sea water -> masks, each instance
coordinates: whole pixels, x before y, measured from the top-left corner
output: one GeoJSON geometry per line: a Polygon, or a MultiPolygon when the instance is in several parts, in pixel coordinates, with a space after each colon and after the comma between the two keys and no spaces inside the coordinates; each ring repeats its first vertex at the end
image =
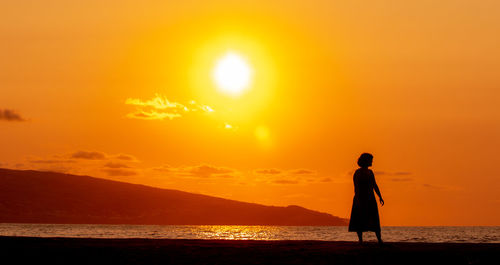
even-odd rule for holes
{"type": "MultiPolygon", "coordinates": [[[[311,240],[334,241],[357,241],[356,233],[347,232],[347,227],[340,226],[243,226],[221,225],[102,225],[80,224],[22,224],[0,223],[0,236],[54,237],[104,238],[139,238],[162,239],[217,239],[240,240],[311,240]]],[[[452,242],[475,243],[500,243],[500,227],[496,226],[492,227],[479,226],[457,227],[438,226],[434,227],[382,227],[382,236],[385,242],[452,242]]],[[[367,241],[376,241],[374,233],[366,232],[363,237],[367,241]]]]}

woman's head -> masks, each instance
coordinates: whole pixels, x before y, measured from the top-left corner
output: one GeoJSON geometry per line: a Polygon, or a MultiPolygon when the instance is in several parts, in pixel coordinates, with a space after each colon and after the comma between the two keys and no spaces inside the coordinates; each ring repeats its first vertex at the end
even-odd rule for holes
{"type": "Polygon", "coordinates": [[[369,153],[365,153],[361,154],[357,162],[357,163],[360,167],[365,168],[372,166],[373,157],[374,156],[369,153]]]}

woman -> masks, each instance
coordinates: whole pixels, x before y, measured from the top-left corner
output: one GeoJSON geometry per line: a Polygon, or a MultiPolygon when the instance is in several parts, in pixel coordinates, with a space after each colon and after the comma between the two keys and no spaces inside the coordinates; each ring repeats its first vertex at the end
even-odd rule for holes
{"type": "Polygon", "coordinates": [[[349,232],[357,232],[360,244],[363,244],[362,232],[369,231],[375,232],[379,243],[382,244],[380,224],[377,203],[373,191],[377,194],[380,200],[380,203],[383,207],[384,203],[380,191],[376,183],[373,172],[368,167],[372,166],[373,156],[368,153],[362,153],[357,162],[360,168],[356,170],[353,177],[355,193],[353,202],[349,227],[349,232]]]}

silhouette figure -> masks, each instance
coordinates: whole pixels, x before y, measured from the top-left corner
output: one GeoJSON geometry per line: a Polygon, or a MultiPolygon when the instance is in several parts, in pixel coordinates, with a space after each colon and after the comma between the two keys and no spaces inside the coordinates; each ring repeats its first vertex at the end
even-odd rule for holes
{"type": "Polygon", "coordinates": [[[373,190],[378,195],[381,205],[385,204],[375,180],[374,173],[368,167],[372,166],[373,156],[368,153],[362,153],[357,162],[360,168],[355,171],[353,178],[355,194],[354,196],[348,232],[357,232],[360,244],[363,243],[362,233],[366,231],[371,231],[375,232],[379,243],[382,244],[380,222],[376,199],[373,190]]]}

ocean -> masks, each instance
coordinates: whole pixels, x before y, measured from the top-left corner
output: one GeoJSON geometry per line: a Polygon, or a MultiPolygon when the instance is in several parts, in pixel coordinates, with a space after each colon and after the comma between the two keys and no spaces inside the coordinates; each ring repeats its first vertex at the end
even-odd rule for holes
{"type": "MultiPolygon", "coordinates": [[[[80,224],[24,224],[0,223],[0,236],[50,237],[102,238],[138,238],[161,239],[218,239],[241,240],[311,240],[334,241],[358,241],[355,233],[347,232],[347,227],[311,226],[242,226],[220,225],[102,225],[80,224]]],[[[382,239],[387,242],[442,242],[475,243],[500,243],[500,227],[482,226],[452,227],[440,226],[433,227],[382,227],[382,239]]],[[[377,241],[373,232],[366,232],[363,237],[367,241],[377,241]]]]}

